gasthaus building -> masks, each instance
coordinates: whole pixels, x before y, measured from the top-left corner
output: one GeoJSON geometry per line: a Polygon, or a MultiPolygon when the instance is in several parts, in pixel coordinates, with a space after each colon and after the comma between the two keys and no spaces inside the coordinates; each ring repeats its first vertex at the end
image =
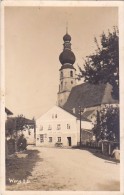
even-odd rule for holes
{"type": "Polygon", "coordinates": [[[63,38],[64,43],[63,46],[63,50],[59,57],[61,65],[60,72],[60,81],[58,95],[58,105],[53,107],[40,117],[36,121],[36,146],[53,146],[57,143],[61,143],[65,146],[75,146],[79,144],[80,140],[80,121],[81,123],[81,141],[83,142],[88,141],[93,139],[93,134],[92,130],[94,121],[96,117],[97,112],[107,104],[111,104],[115,105],[118,104],[118,101],[113,99],[111,95],[112,87],[110,84],[103,84],[95,85],[87,83],[83,83],[79,85],[76,84],[76,69],[74,68],[74,64],[76,59],[74,54],[71,49],[71,37],[67,31],[63,38]],[[79,106],[83,111],[81,116],[80,118],[79,111],[80,113],[79,106]]]}

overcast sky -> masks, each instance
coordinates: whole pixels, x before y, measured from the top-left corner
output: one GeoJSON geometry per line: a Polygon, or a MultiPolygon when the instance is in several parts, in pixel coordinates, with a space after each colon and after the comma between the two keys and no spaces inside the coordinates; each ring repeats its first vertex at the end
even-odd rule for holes
{"type": "Polygon", "coordinates": [[[59,81],[59,69],[61,65],[59,61],[59,55],[63,49],[63,37],[66,31],[66,24],[68,21],[68,31],[72,38],[72,50],[75,54],[76,58],[75,67],[76,69],[78,63],[81,67],[83,64],[83,58],[95,51],[94,36],[99,37],[103,31],[107,33],[108,29],[112,32],[113,26],[118,26],[118,8],[92,7],[46,7],[6,7],[5,10],[5,67],[6,73],[5,77],[6,93],[6,107],[12,111],[14,115],[21,114],[28,118],[36,117],[37,118],[49,109],[56,104],[59,81]]]}

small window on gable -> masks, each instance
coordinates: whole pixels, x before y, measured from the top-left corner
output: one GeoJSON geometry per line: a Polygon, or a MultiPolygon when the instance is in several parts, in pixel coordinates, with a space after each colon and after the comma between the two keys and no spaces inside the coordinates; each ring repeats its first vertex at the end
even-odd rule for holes
{"type": "Polygon", "coordinates": [[[70,77],[73,77],[73,71],[70,71],[70,77]]]}
{"type": "Polygon", "coordinates": [[[48,130],[52,130],[52,126],[50,124],[48,127],[48,130]]]}
{"type": "Polygon", "coordinates": [[[67,124],[67,129],[70,129],[70,124],[67,124]]]}
{"type": "Polygon", "coordinates": [[[57,124],[57,130],[60,130],[61,129],[61,125],[59,124],[57,124]]]}

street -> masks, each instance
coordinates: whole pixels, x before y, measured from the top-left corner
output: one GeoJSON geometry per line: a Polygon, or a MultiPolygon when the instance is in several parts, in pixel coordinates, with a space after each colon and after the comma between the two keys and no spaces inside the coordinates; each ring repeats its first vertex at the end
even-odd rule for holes
{"type": "MultiPolygon", "coordinates": [[[[90,152],[86,150],[75,149],[53,148],[47,148],[31,146],[28,148],[32,151],[35,150],[39,151],[37,153],[38,157],[35,164],[30,172],[30,173],[24,182],[18,182],[18,183],[10,181],[11,185],[7,185],[7,190],[27,190],[50,191],[119,191],[120,189],[119,175],[120,165],[108,160],[103,159],[96,156],[90,152]]],[[[34,163],[36,157],[32,158],[28,163],[28,165],[32,159],[34,163]]],[[[18,179],[13,177],[8,179],[18,179]]],[[[25,179],[24,177],[20,179],[25,179]]],[[[23,168],[26,170],[26,167],[23,168]]],[[[18,170],[19,172],[19,167],[18,170]]]]}

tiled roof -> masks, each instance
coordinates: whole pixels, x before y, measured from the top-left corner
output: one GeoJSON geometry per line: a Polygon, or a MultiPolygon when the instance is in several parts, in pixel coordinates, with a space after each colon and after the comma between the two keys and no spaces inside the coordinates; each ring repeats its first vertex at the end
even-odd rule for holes
{"type": "MultiPolygon", "coordinates": [[[[34,125],[35,123],[35,121],[30,119],[28,119],[24,117],[22,117],[24,120],[25,124],[30,125],[34,125]]],[[[19,117],[11,117],[11,119],[15,120],[19,117]]]]}
{"type": "Polygon", "coordinates": [[[111,85],[107,83],[108,84],[100,84],[96,85],[88,83],[84,83],[79,85],[78,85],[72,88],[72,89],[67,101],[63,107],[63,108],[72,112],[72,111],[74,107],[77,113],[77,110],[79,110],[79,106],[82,106],[80,107],[85,108],[97,106],[103,104],[111,104],[118,103],[118,100],[114,100],[112,97],[111,93],[112,91],[112,87],[111,85]]]}
{"type": "Polygon", "coordinates": [[[87,111],[86,111],[81,115],[87,118],[89,116],[95,111],[93,110],[89,110],[87,111]]]}
{"type": "MultiPolygon", "coordinates": [[[[69,110],[67,110],[63,109],[67,112],[68,112],[74,116],[78,119],[80,119],[80,113],[78,112],[74,113],[69,110]]],[[[92,122],[84,116],[83,117],[83,113],[81,116],[81,120],[84,121],[85,121],[92,122]]]]}

